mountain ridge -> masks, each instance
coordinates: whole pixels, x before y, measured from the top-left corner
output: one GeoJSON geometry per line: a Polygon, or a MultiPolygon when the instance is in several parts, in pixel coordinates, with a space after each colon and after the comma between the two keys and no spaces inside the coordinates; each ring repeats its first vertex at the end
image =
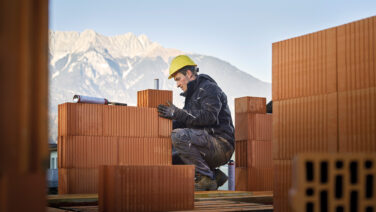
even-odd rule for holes
{"type": "Polygon", "coordinates": [[[233,113],[234,98],[244,96],[257,96],[271,99],[271,84],[260,80],[240,70],[230,63],[212,56],[188,53],[176,49],[164,48],[160,44],[150,41],[145,34],[137,36],[132,33],[127,33],[122,35],[110,36],[101,35],[92,30],[86,30],[82,32],[49,32],[49,40],[50,44],[49,51],[49,70],[50,74],[49,81],[49,123],[50,129],[49,142],[56,143],[57,135],[57,105],[66,102],[71,102],[74,94],[106,98],[111,101],[128,103],[128,105],[137,105],[137,91],[153,88],[155,79],[159,78],[160,89],[173,90],[174,103],[179,107],[183,106],[184,99],[179,95],[181,91],[177,88],[174,81],[167,79],[169,65],[174,56],[181,54],[187,54],[197,63],[201,73],[209,74],[218,84],[227,95],[230,109],[233,113]]]}

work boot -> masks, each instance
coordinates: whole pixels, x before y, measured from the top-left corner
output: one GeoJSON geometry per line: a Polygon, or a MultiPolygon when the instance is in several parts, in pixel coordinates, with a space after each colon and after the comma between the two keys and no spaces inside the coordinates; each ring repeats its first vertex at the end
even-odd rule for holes
{"type": "Polygon", "coordinates": [[[196,174],[195,185],[195,191],[206,191],[217,190],[217,183],[215,179],[211,179],[210,177],[203,175],[198,174],[197,176],[196,174]]]}
{"type": "Polygon", "coordinates": [[[228,178],[225,173],[224,173],[219,169],[215,169],[214,172],[215,179],[217,183],[217,189],[225,183],[228,179],[228,178]]]}

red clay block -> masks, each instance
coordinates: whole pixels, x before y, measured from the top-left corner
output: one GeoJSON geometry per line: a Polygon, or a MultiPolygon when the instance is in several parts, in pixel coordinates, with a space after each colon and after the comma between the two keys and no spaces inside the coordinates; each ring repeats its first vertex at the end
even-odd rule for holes
{"type": "Polygon", "coordinates": [[[171,165],[169,166],[104,166],[100,167],[100,177],[98,198],[100,211],[151,211],[192,210],[194,207],[194,166],[190,165],[171,165]]]}
{"type": "Polygon", "coordinates": [[[318,208],[313,211],[338,211],[338,207],[352,211],[374,211],[376,208],[376,197],[374,196],[376,189],[374,182],[376,175],[376,154],[370,153],[339,153],[335,154],[323,153],[307,153],[300,154],[294,159],[293,168],[293,184],[290,193],[290,202],[295,212],[302,211],[306,211],[307,204],[311,204],[313,208],[318,208]],[[327,202],[326,206],[322,206],[322,202],[327,202]]]}
{"type": "Polygon", "coordinates": [[[260,141],[252,140],[254,141],[250,141],[251,145],[248,145],[248,154],[247,167],[258,169],[272,169],[272,141],[260,141]]]}
{"type": "Polygon", "coordinates": [[[66,103],[59,105],[59,111],[58,118],[59,116],[58,124],[59,124],[58,128],[59,136],[72,135],[102,135],[103,133],[102,129],[103,129],[102,123],[103,111],[103,105],[89,104],[66,103]]]}
{"type": "Polygon", "coordinates": [[[337,27],[337,39],[338,59],[337,63],[338,75],[338,92],[375,87],[376,85],[376,66],[375,62],[376,60],[376,19],[374,15],[373,17],[367,18],[337,27]]]}
{"type": "Polygon", "coordinates": [[[235,170],[235,190],[238,191],[247,191],[248,189],[248,179],[247,168],[245,167],[236,167],[235,170]]]}
{"type": "Polygon", "coordinates": [[[119,165],[172,165],[172,146],[170,138],[139,138],[119,137],[118,153],[119,157],[119,165]]]}
{"type": "Polygon", "coordinates": [[[265,114],[266,112],[266,98],[256,97],[252,97],[246,96],[248,97],[243,97],[235,98],[235,113],[256,113],[265,114]]]}
{"type": "Polygon", "coordinates": [[[235,141],[235,166],[238,167],[247,167],[247,155],[248,147],[247,149],[248,143],[248,141],[247,140],[243,140],[241,141],[235,141]]]}
{"type": "Polygon", "coordinates": [[[81,194],[98,193],[98,168],[59,168],[58,173],[58,194],[81,194]]]}
{"type": "Polygon", "coordinates": [[[156,108],[159,104],[163,104],[167,105],[168,100],[171,104],[173,101],[172,91],[170,90],[160,90],[148,89],[146,90],[138,91],[137,94],[137,106],[140,107],[151,107],[156,108]]]}
{"type": "Polygon", "coordinates": [[[274,168],[273,169],[273,174],[274,178],[273,183],[273,203],[274,211],[287,212],[291,211],[290,206],[289,208],[288,194],[290,187],[291,189],[292,173],[292,161],[290,160],[274,160],[273,163],[274,168]]]}
{"type": "Polygon", "coordinates": [[[236,167],[261,168],[272,168],[272,143],[273,142],[269,141],[244,140],[246,141],[236,141],[235,150],[235,161],[236,167]]]}
{"type": "Polygon", "coordinates": [[[280,81],[281,57],[281,42],[275,42],[277,43],[272,43],[272,100],[274,101],[278,100],[278,99],[280,95],[280,90],[279,90],[281,87],[280,83],[281,79],[280,81]]]}
{"type": "Polygon", "coordinates": [[[156,108],[140,108],[128,106],[115,106],[91,104],[71,103],[65,103],[59,107],[59,136],[73,135],[80,136],[117,136],[140,137],[158,137],[159,135],[164,136],[169,135],[167,130],[169,123],[161,121],[161,128],[159,131],[159,117],[156,108]]]}
{"type": "Polygon", "coordinates": [[[338,112],[339,138],[339,152],[376,152],[376,144],[375,140],[376,136],[376,87],[340,92],[338,93],[338,106],[339,114],[338,112]]]}
{"type": "Polygon", "coordinates": [[[285,100],[273,102],[273,155],[273,159],[292,159],[297,153],[308,152],[337,152],[338,145],[337,98],[337,93],[333,93],[331,94],[323,95],[299,98],[289,100],[285,100]]]}
{"type": "Polygon", "coordinates": [[[168,137],[168,139],[171,135],[172,127],[172,120],[167,119],[159,117],[158,118],[158,123],[159,137],[168,137]]]}
{"type": "Polygon", "coordinates": [[[266,168],[260,168],[250,167],[252,168],[247,168],[248,184],[248,191],[272,191],[273,189],[273,169],[272,167],[266,168]]]}
{"type": "Polygon", "coordinates": [[[273,101],[295,98],[332,93],[337,91],[336,71],[336,28],[329,28],[331,29],[324,30],[294,38],[274,43],[272,46],[272,78],[273,82],[272,87],[272,93],[273,101]]]}
{"type": "Polygon", "coordinates": [[[255,133],[255,137],[254,140],[257,140],[262,141],[260,140],[267,141],[271,141],[272,139],[272,114],[260,114],[256,115],[255,133]]]}
{"type": "Polygon", "coordinates": [[[61,136],[59,140],[58,148],[59,164],[58,168],[95,168],[101,165],[114,165],[118,164],[118,156],[119,152],[118,147],[118,137],[91,136],[61,136]]]}
{"type": "Polygon", "coordinates": [[[7,173],[0,176],[0,211],[33,211],[37,212],[41,211],[45,211],[47,205],[46,196],[46,176],[44,172],[40,173],[31,173],[25,174],[7,173]]]}
{"type": "Polygon", "coordinates": [[[271,140],[272,138],[272,114],[265,114],[243,113],[237,113],[235,116],[235,140],[239,141],[240,140],[271,140]]]}
{"type": "Polygon", "coordinates": [[[105,106],[104,110],[105,124],[107,124],[103,126],[104,130],[104,136],[115,136],[138,137],[158,137],[159,132],[158,129],[158,114],[156,108],[140,108],[128,106],[127,107],[121,106],[105,106]]]}
{"type": "Polygon", "coordinates": [[[60,136],[58,144],[58,155],[59,159],[58,166],[60,168],[95,168],[101,165],[117,165],[122,164],[131,165],[172,165],[171,138],[148,138],[126,137],[85,136],[60,136]]]}

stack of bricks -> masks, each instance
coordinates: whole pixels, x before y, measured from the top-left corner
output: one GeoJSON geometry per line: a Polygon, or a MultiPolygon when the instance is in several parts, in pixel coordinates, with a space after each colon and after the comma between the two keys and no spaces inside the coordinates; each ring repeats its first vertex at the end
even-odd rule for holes
{"type": "Polygon", "coordinates": [[[235,167],[235,177],[236,175],[235,184],[236,190],[249,191],[271,191],[273,188],[272,146],[271,148],[272,130],[272,114],[266,114],[266,98],[250,97],[235,98],[235,167]]]}
{"type": "Polygon", "coordinates": [[[283,41],[273,43],[272,52],[272,61],[273,131],[273,160],[275,176],[274,183],[274,211],[290,211],[288,204],[288,191],[291,187],[292,175],[292,160],[298,153],[315,152],[339,153],[348,152],[376,152],[376,110],[376,16],[362,20],[283,41]]]}
{"type": "Polygon", "coordinates": [[[58,188],[59,194],[88,193],[98,193],[98,168],[102,165],[171,165],[172,163],[170,134],[172,129],[172,122],[166,119],[160,118],[155,107],[157,104],[172,101],[172,91],[153,91],[153,93],[141,91],[147,100],[149,95],[163,94],[146,102],[140,101],[138,107],[124,106],[112,106],[95,104],[67,103],[59,105],[58,134],[58,153],[59,183],[58,188]]]}

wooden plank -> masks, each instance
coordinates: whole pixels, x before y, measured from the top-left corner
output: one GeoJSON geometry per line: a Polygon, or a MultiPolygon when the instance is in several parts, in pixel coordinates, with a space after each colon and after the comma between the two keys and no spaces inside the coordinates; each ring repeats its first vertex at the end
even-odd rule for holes
{"type": "MultiPolygon", "coordinates": [[[[195,205],[201,205],[206,203],[215,205],[216,204],[220,204],[227,201],[230,202],[240,202],[254,204],[273,204],[273,192],[255,192],[233,191],[203,191],[201,192],[195,192],[195,205]]],[[[75,206],[81,205],[82,206],[92,206],[98,204],[98,194],[67,194],[63,195],[49,195],[47,199],[48,199],[48,206],[52,207],[75,206]]]]}
{"type": "Polygon", "coordinates": [[[48,201],[48,206],[53,207],[70,206],[83,205],[88,206],[93,205],[97,205],[98,203],[98,194],[65,194],[63,195],[48,195],[47,199],[48,201]]]}
{"type": "MultiPolygon", "coordinates": [[[[266,205],[250,203],[246,203],[234,201],[226,201],[222,203],[224,204],[214,204],[218,202],[218,201],[213,200],[215,201],[209,201],[202,205],[195,203],[195,207],[193,211],[197,212],[198,211],[239,211],[268,212],[272,212],[273,210],[273,206],[271,205],[266,205]]],[[[72,207],[62,207],[58,209],[54,210],[49,208],[48,212],[62,211],[72,211],[91,212],[95,212],[99,211],[97,206],[76,206],[72,207]]]]}

